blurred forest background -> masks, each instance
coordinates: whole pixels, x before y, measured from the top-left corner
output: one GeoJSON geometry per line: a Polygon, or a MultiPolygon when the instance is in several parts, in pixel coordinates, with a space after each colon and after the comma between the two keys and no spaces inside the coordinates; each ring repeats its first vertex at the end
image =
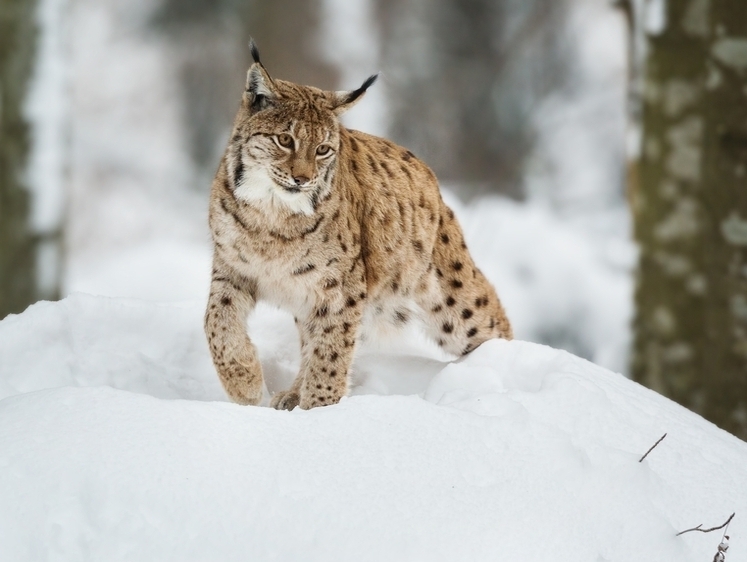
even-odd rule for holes
{"type": "Polygon", "coordinates": [[[0,0],[0,317],[21,311],[30,303],[79,291],[111,296],[165,300],[205,299],[208,290],[210,252],[205,209],[210,181],[227,140],[250,60],[246,42],[253,35],[268,70],[277,77],[330,89],[351,89],[376,70],[382,78],[345,120],[345,125],[388,137],[412,150],[435,169],[450,204],[455,206],[478,263],[495,285],[514,323],[517,337],[560,347],[635,378],[693,408],[743,438],[747,437],[747,198],[744,180],[747,163],[747,8],[729,0],[286,0],[0,0]]]}

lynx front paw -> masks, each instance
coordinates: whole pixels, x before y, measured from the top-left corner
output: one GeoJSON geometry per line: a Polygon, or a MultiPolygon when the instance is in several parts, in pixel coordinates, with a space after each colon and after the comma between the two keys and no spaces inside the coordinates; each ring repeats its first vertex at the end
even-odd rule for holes
{"type": "Polygon", "coordinates": [[[236,403],[243,405],[258,405],[261,401],[263,393],[262,390],[262,377],[261,372],[251,371],[245,368],[234,365],[229,369],[219,369],[219,375],[225,389],[231,400],[236,403]]]}
{"type": "Polygon", "coordinates": [[[292,410],[300,404],[300,396],[297,391],[289,390],[287,391],[281,391],[275,394],[271,401],[271,406],[276,409],[281,410],[292,410]]]}

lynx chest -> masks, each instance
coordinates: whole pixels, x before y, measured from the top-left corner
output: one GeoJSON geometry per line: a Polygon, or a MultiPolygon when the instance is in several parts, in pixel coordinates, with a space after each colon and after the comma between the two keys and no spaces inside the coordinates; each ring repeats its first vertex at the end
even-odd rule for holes
{"type": "Polygon", "coordinates": [[[296,224],[276,225],[261,222],[253,216],[229,210],[220,214],[212,228],[216,250],[226,263],[242,276],[256,282],[258,299],[268,301],[299,316],[304,316],[312,310],[320,300],[333,298],[334,292],[329,289],[341,286],[344,269],[348,267],[350,248],[338,239],[334,222],[323,213],[296,224]]]}

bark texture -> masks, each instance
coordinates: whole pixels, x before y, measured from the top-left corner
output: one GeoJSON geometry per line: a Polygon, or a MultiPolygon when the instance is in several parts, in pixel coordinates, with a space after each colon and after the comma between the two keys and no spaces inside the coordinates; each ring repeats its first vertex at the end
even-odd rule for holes
{"type": "Polygon", "coordinates": [[[26,188],[24,174],[29,151],[29,127],[21,113],[33,62],[36,31],[34,17],[36,2],[28,0],[0,0],[0,319],[11,313],[19,313],[37,299],[35,263],[37,241],[31,231],[29,223],[30,193],[26,188]]]}
{"type": "Polygon", "coordinates": [[[644,97],[643,138],[639,187],[633,196],[637,238],[641,249],[636,300],[635,345],[632,370],[635,379],[695,411],[743,439],[747,437],[747,9],[732,0],[668,0],[666,28],[650,41],[644,97]]]}

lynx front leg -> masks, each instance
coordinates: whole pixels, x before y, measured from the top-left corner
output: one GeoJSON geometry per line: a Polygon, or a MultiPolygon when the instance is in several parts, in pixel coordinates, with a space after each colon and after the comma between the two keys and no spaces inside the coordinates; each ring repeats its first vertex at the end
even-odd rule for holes
{"type": "Polygon", "coordinates": [[[247,335],[246,322],[249,313],[255,306],[254,288],[251,283],[231,274],[227,267],[216,257],[208,304],[205,317],[205,329],[213,361],[223,386],[231,399],[235,402],[245,405],[257,405],[262,397],[263,376],[256,350],[247,335]]]}
{"type": "Polygon", "coordinates": [[[348,374],[353,358],[357,335],[366,298],[365,287],[361,282],[360,287],[337,295],[333,299],[329,299],[315,307],[307,318],[303,319],[300,324],[302,348],[302,361],[300,373],[290,389],[275,396],[271,405],[279,409],[291,409],[298,405],[305,409],[337,403],[348,391],[348,374]]]}

